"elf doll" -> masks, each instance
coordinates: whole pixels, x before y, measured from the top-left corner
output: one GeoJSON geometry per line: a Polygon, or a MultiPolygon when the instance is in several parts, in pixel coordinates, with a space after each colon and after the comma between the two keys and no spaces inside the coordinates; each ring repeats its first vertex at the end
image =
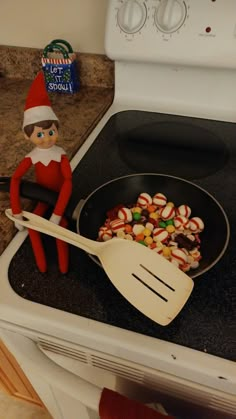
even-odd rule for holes
{"type": "MultiPolygon", "coordinates": [[[[22,218],[20,199],[20,183],[21,179],[30,168],[34,166],[36,182],[43,186],[58,192],[58,198],[50,219],[54,223],[67,228],[67,221],[63,214],[71,195],[72,187],[72,174],[70,164],[65,152],[62,148],[55,145],[58,138],[58,119],[52,109],[45,86],[43,72],[41,71],[36,77],[30,88],[26,101],[24,113],[23,130],[26,140],[30,141],[36,146],[20,163],[12,176],[10,188],[10,199],[12,212],[17,220],[22,218]]],[[[40,233],[34,230],[29,230],[29,235],[37,266],[42,273],[47,271],[47,263],[40,233]]],[[[68,269],[69,250],[67,243],[57,239],[56,241],[58,257],[58,262],[61,273],[66,273],[68,269]]],[[[43,216],[48,208],[47,204],[39,202],[33,212],[38,215],[43,216]]],[[[20,231],[22,228],[16,221],[15,225],[20,231]]]]}

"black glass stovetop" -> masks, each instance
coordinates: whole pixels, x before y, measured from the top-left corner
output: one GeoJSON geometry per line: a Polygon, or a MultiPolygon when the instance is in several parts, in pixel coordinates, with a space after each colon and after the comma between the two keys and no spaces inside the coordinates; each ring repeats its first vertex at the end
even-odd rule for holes
{"type": "MultiPolygon", "coordinates": [[[[29,239],[25,240],[13,258],[9,268],[9,281],[15,292],[25,299],[132,331],[178,344],[230,360],[236,360],[236,332],[235,321],[236,283],[236,259],[235,255],[236,229],[236,124],[156,113],[137,111],[124,111],[111,117],[73,173],[73,200],[75,205],[79,200],[87,197],[95,188],[112,179],[134,173],[161,173],[178,176],[190,180],[204,188],[215,197],[224,208],[230,222],[231,234],[229,245],[223,257],[211,270],[194,280],[195,284],[194,290],[183,310],[169,326],[163,327],[153,322],[129,304],[116,290],[102,269],[84,252],[74,247],[70,247],[70,272],[64,276],[58,272],[54,238],[44,237],[45,246],[48,257],[48,272],[44,274],[39,273],[35,265],[29,239]]],[[[71,221],[70,228],[76,230],[76,223],[71,221]]]]}

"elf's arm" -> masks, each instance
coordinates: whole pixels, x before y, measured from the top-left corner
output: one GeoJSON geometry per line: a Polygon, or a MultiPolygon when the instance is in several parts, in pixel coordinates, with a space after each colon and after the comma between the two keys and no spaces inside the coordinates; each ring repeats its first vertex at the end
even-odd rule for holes
{"type": "Polygon", "coordinates": [[[62,216],[63,216],[66,207],[70,198],[72,190],[72,173],[70,163],[66,155],[62,155],[61,164],[61,170],[64,180],[63,184],[62,184],[57,202],[52,215],[50,219],[53,223],[59,224],[62,216]]]}
{"type": "Polygon", "coordinates": [[[32,161],[30,157],[25,157],[20,163],[14,173],[11,179],[10,190],[10,201],[11,207],[13,214],[17,215],[21,214],[22,210],[21,211],[20,196],[20,183],[21,179],[24,175],[29,169],[32,165],[32,161]]]}

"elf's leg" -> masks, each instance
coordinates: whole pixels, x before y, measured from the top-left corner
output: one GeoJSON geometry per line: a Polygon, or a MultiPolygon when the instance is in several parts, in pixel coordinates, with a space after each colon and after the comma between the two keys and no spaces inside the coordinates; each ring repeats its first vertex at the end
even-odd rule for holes
{"type": "MultiPolygon", "coordinates": [[[[58,261],[60,272],[64,274],[67,273],[69,265],[69,247],[67,243],[61,240],[57,239],[56,240],[57,249],[58,257],[58,261]]],[[[60,224],[62,227],[66,228],[68,224],[66,218],[62,217],[60,224]]]]}
{"type": "MultiPolygon", "coordinates": [[[[37,266],[40,272],[45,273],[47,270],[47,265],[46,258],[42,243],[41,234],[37,231],[30,229],[28,231],[36,263],[37,266]]],[[[39,202],[33,212],[35,214],[42,216],[44,215],[49,205],[39,202]]]]}

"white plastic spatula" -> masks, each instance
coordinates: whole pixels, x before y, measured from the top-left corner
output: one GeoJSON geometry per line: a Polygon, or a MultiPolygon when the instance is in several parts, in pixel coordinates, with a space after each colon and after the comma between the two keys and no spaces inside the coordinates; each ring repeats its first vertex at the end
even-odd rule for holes
{"type": "MultiPolygon", "coordinates": [[[[97,256],[100,260],[105,271],[113,284],[122,295],[135,307],[145,315],[154,321],[162,325],[167,325],[177,316],[189,297],[193,288],[193,283],[192,279],[164,258],[146,247],[136,242],[123,239],[115,238],[105,242],[97,242],[86,238],[76,233],[72,232],[30,212],[23,211],[22,213],[24,220],[17,220],[18,223],[28,228],[33,229],[62,240],[82,249],[87,252],[97,256]]],[[[6,214],[12,221],[16,221],[11,210],[7,208],[6,214]]]]}

